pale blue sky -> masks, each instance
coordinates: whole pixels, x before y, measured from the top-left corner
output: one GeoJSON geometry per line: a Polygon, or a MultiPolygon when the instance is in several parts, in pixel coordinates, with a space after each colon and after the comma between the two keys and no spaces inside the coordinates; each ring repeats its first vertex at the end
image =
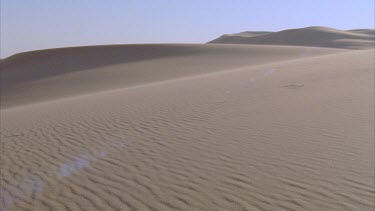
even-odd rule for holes
{"type": "Polygon", "coordinates": [[[40,49],[70,46],[128,43],[204,43],[226,33],[232,33],[249,30],[267,30],[276,31],[285,29],[319,25],[342,29],[365,28],[374,28],[374,0],[1,0],[1,59],[19,52],[40,49]]]}

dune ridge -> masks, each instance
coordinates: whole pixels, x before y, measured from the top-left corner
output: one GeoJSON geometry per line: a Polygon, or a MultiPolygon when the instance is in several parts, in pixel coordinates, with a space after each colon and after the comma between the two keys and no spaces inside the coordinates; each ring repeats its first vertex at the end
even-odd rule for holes
{"type": "Polygon", "coordinates": [[[181,44],[169,44],[147,45],[94,46],[54,49],[22,53],[5,59],[1,62],[2,88],[2,96],[1,107],[8,107],[38,102],[94,92],[138,85],[158,81],[211,72],[226,70],[243,66],[250,66],[298,58],[339,52],[338,50],[281,46],[249,46],[227,45],[181,44]]]}
{"type": "Polygon", "coordinates": [[[357,29],[344,31],[326,27],[319,27],[310,27],[294,29],[290,29],[277,32],[245,32],[234,34],[224,35],[207,43],[236,44],[250,44],[273,45],[290,45],[303,46],[326,47],[349,49],[366,49],[374,47],[375,33],[374,29],[357,29]],[[249,34],[253,36],[246,36],[249,34]]]}

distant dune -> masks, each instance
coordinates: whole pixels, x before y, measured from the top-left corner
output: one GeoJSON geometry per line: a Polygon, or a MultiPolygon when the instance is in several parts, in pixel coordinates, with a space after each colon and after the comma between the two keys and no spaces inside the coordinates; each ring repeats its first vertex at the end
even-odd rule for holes
{"type": "Polygon", "coordinates": [[[373,211],[375,206],[375,140],[374,64],[373,31],[364,29],[344,31],[318,27],[275,32],[246,32],[225,36],[235,40],[257,40],[257,44],[157,44],[94,46],[52,49],[21,53],[1,60],[1,116],[0,120],[1,162],[0,211],[38,210],[158,210],[162,211],[177,210],[350,210],[373,211]]]}
{"type": "Polygon", "coordinates": [[[245,32],[234,34],[224,35],[209,42],[210,43],[233,44],[251,44],[274,45],[290,45],[303,46],[326,47],[350,49],[365,49],[374,47],[375,32],[374,29],[358,29],[345,31],[324,27],[306,27],[308,28],[291,29],[275,32],[245,32]]]}
{"type": "Polygon", "coordinates": [[[267,31],[246,31],[244,32],[236,33],[232,34],[228,34],[224,36],[233,37],[251,37],[263,35],[268,34],[273,32],[267,31]]]}

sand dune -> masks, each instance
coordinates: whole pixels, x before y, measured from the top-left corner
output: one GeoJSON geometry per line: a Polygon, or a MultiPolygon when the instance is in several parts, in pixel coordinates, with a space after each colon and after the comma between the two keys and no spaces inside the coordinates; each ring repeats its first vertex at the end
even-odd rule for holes
{"type": "MultiPolygon", "coordinates": [[[[326,45],[357,46],[360,39],[364,50],[292,46],[209,44],[173,44],[100,46],[52,49],[18,54],[1,61],[2,80],[0,129],[1,151],[0,210],[170,210],[373,210],[375,206],[375,179],[374,88],[375,48],[367,49],[370,30],[340,31],[311,27],[312,38],[341,34],[341,39],[331,39],[326,45]]],[[[241,36],[252,38],[275,35],[258,33],[245,32],[241,36]]],[[[280,34],[288,37],[289,31],[280,34]]]]}
{"type": "Polygon", "coordinates": [[[2,209],[17,210],[249,210],[373,210],[374,204],[374,70],[374,50],[361,51],[349,51],[282,61],[219,72],[214,72],[143,84],[138,86],[4,109],[1,113],[1,140],[4,147],[1,190],[2,209]]]}
{"type": "Polygon", "coordinates": [[[355,29],[351,30],[346,30],[349,32],[359,33],[361,34],[370,35],[374,36],[375,34],[375,30],[373,29],[355,29]]]}
{"type": "MultiPolygon", "coordinates": [[[[235,44],[260,44],[264,45],[268,44],[273,45],[290,45],[305,46],[326,47],[350,49],[365,49],[374,47],[375,41],[374,43],[375,35],[373,29],[361,29],[344,31],[325,27],[306,27],[308,28],[290,29],[277,32],[261,33],[256,36],[246,36],[252,32],[246,32],[222,36],[209,42],[210,43],[235,44]]],[[[258,32],[254,33],[258,34],[258,32]]]]}
{"type": "Polygon", "coordinates": [[[54,49],[23,53],[2,60],[2,99],[1,106],[6,107],[31,103],[111,89],[127,87],[157,81],[236,68],[251,65],[258,65],[290,59],[296,59],[302,57],[339,52],[333,49],[324,49],[281,46],[253,46],[192,44],[188,45],[178,44],[169,44],[167,45],[135,45],[101,46],[54,49]]]}
{"type": "Polygon", "coordinates": [[[225,36],[233,36],[248,37],[252,37],[262,35],[268,34],[273,32],[267,31],[246,31],[244,32],[236,33],[232,34],[228,34],[225,36]]]}

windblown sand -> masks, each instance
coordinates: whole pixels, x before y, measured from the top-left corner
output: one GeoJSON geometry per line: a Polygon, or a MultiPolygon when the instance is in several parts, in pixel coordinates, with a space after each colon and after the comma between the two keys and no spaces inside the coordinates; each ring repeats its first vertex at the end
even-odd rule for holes
{"type": "Polygon", "coordinates": [[[106,47],[113,63],[100,62],[100,47],[58,50],[51,56],[48,51],[23,55],[3,61],[6,65],[3,74],[3,97],[1,116],[2,173],[1,184],[1,210],[373,210],[375,205],[374,144],[374,50],[343,50],[323,48],[268,46],[202,45],[137,45],[121,47],[106,47]],[[138,59],[121,63],[121,58],[114,59],[112,55],[133,51],[140,48],[138,59]],[[93,66],[78,62],[85,60],[94,62],[93,66]],[[157,58],[151,56],[155,54],[155,47],[160,54],[157,58]]]}

